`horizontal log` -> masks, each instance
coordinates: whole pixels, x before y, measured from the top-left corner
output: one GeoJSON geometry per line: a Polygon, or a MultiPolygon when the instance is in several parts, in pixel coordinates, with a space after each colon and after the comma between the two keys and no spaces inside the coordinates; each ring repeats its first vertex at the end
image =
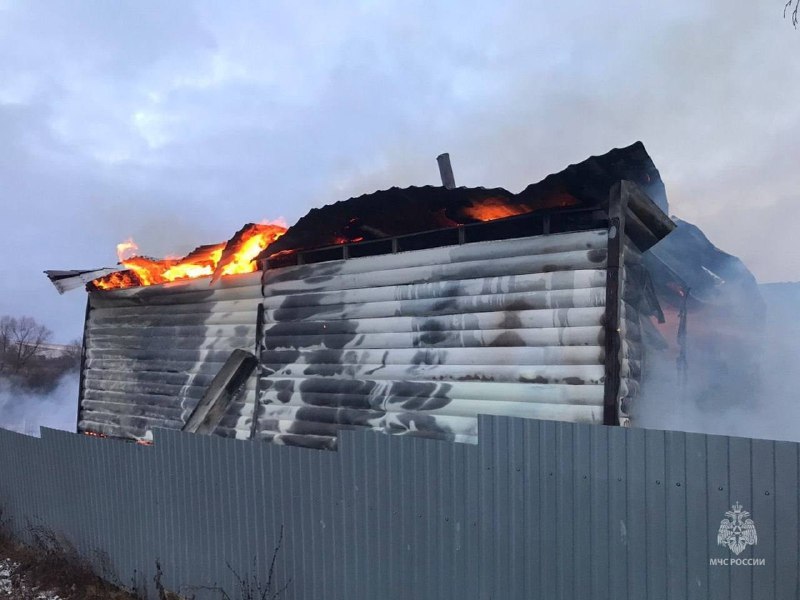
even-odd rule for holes
{"type": "Polygon", "coordinates": [[[90,311],[90,327],[116,326],[125,327],[176,326],[249,325],[254,324],[254,312],[257,308],[257,302],[254,307],[250,307],[242,311],[201,313],[189,312],[183,314],[165,313],[151,310],[151,306],[134,309],[94,309],[90,311]]]}
{"type": "Polygon", "coordinates": [[[165,384],[149,383],[134,381],[130,382],[109,382],[94,380],[85,380],[82,397],[101,400],[109,394],[118,394],[141,398],[146,397],[163,397],[165,403],[179,402],[189,399],[196,401],[202,397],[204,386],[174,386],[165,384]]]}
{"type": "Polygon", "coordinates": [[[176,373],[160,371],[156,372],[117,370],[105,370],[87,369],[84,374],[85,381],[130,382],[136,382],[141,381],[182,386],[188,384],[199,386],[207,386],[214,378],[216,372],[202,373],[176,373]]]}
{"type": "Polygon", "coordinates": [[[292,308],[307,306],[358,304],[369,302],[441,298],[497,294],[533,292],[601,287],[605,286],[606,274],[604,269],[563,271],[502,276],[471,277],[467,279],[453,280],[436,280],[406,285],[372,286],[355,289],[333,289],[322,292],[309,292],[305,293],[295,290],[288,294],[266,296],[263,301],[264,307],[270,309],[285,307],[292,308]]]}
{"type": "Polygon", "coordinates": [[[664,237],[677,227],[671,220],[636,183],[629,181],[622,181],[621,193],[627,195],[627,204],[629,208],[646,226],[659,239],[664,237]]]}
{"type": "Polygon", "coordinates": [[[232,433],[231,437],[238,439],[250,440],[252,427],[252,404],[248,405],[248,412],[245,416],[241,414],[245,407],[237,404],[234,408],[233,404],[226,413],[215,431],[215,435],[221,435],[226,429],[232,433]]]}
{"type": "Polygon", "coordinates": [[[235,439],[246,440],[250,438],[237,437],[237,431],[233,429],[218,426],[213,435],[216,438],[235,439]]]}
{"type": "Polygon", "coordinates": [[[142,316],[152,317],[170,315],[203,315],[233,313],[255,311],[262,297],[258,296],[252,299],[211,302],[205,302],[190,304],[170,304],[142,306],[138,305],[118,305],[110,300],[104,302],[102,306],[98,306],[92,298],[91,302],[91,312],[98,311],[98,316],[127,316],[131,317],[142,316]]]}
{"type": "Polygon", "coordinates": [[[348,321],[339,319],[329,320],[321,320],[305,319],[301,321],[293,321],[291,325],[293,334],[300,335],[325,333],[326,334],[345,334],[390,333],[498,329],[528,329],[558,327],[558,328],[592,326],[601,326],[605,307],[601,307],[518,310],[511,314],[507,311],[490,311],[477,313],[414,317],[410,316],[396,316],[369,318],[361,318],[356,321],[348,321]]]}
{"type": "Polygon", "coordinates": [[[217,372],[224,361],[186,362],[167,360],[141,360],[125,358],[90,358],[85,361],[85,372],[94,371],[112,371],[154,373],[172,373],[181,375],[204,374],[213,374],[217,372]]]}
{"type": "Polygon", "coordinates": [[[361,394],[376,398],[385,398],[392,403],[394,397],[403,398],[397,403],[410,404],[404,399],[409,398],[415,403],[442,404],[434,400],[448,401],[453,398],[534,402],[557,404],[593,404],[602,403],[603,385],[579,385],[481,382],[433,382],[421,380],[388,381],[364,379],[315,378],[307,379],[285,377],[260,379],[261,401],[280,401],[279,398],[289,398],[294,393],[302,394],[306,392],[340,393],[354,395],[361,394]]]}
{"type": "MultiPolygon", "coordinates": [[[[280,270],[280,277],[270,275],[272,271],[266,271],[264,292],[265,296],[390,286],[473,279],[485,277],[489,278],[550,272],[604,269],[606,264],[606,251],[604,246],[600,248],[539,255],[519,255],[502,259],[487,257],[483,260],[453,264],[432,263],[420,266],[385,270],[377,270],[361,273],[349,273],[349,264],[360,261],[355,259],[337,263],[320,263],[301,267],[302,279],[294,280],[280,270]]],[[[373,260],[379,257],[368,257],[373,260]]]]}
{"type": "Polygon", "coordinates": [[[284,331],[285,335],[271,335],[268,329],[263,340],[263,345],[266,349],[275,350],[295,348],[305,350],[352,348],[379,349],[436,347],[448,348],[457,347],[469,348],[473,347],[532,346],[602,346],[604,332],[601,326],[591,327],[520,329],[499,329],[370,334],[294,334],[290,331],[284,331]]]}
{"type": "Polygon", "coordinates": [[[250,432],[252,428],[251,414],[243,418],[236,412],[232,410],[227,410],[214,431],[214,435],[219,435],[226,431],[231,432],[231,436],[240,439],[250,439],[250,432]],[[245,431],[247,435],[243,435],[245,431]]]}
{"type": "MultiPolygon", "coordinates": [[[[538,366],[514,365],[392,365],[370,364],[344,364],[341,374],[331,373],[332,376],[347,379],[372,379],[384,381],[403,381],[407,379],[431,381],[482,381],[578,385],[589,384],[599,385],[603,383],[604,369],[603,365],[560,365],[538,366]]],[[[273,378],[278,378],[295,376],[321,377],[325,376],[316,365],[293,364],[287,365],[276,365],[262,364],[263,373],[273,378]]]]}
{"type": "Polygon", "coordinates": [[[96,390],[89,388],[83,390],[83,395],[81,399],[81,406],[87,401],[109,402],[129,404],[132,406],[140,405],[161,406],[173,408],[193,408],[199,398],[180,398],[173,396],[152,394],[132,393],[118,391],[104,390],[96,390]]]}
{"type": "MultiPolygon", "coordinates": [[[[368,427],[348,425],[328,425],[321,423],[301,421],[288,421],[268,421],[269,427],[267,432],[273,433],[276,437],[293,436],[294,440],[304,439],[309,440],[315,440],[326,437],[335,438],[335,435],[342,431],[371,431],[397,435],[411,435],[415,437],[444,441],[477,444],[477,436],[473,434],[447,431],[425,430],[390,430],[368,427]]],[[[286,445],[304,445],[292,442],[286,445]]]]}
{"type": "MultiPolygon", "coordinates": [[[[84,389],[102,392],[117,392],[134,393],[146,395],[160,395],[178,398],[187,397],[196,397],[198,393],[201,395],[208,385],[191,380],[181,385],[161,382],[156,378],[140,378],[132,377],[127,380],[113,380],[97,378],[94,373],[84,378],[84,389]]],[[[255,389],[255,378],[251,378],[245,382],[243,389],[255,389]]]]}
{"type": "Polygon", "coordinates": [[[636,360],[628,359],[623,359],[621,369],[621,376],[630,378],[635,379],[640,379],[642,374],[641,367],[641,362],[636,360]]]}
{"type": "Polygon", "coordinates": [[[306,354],[298,351],[266,350],[261,353],[261,361],[265,364],[329,364],[334,366],[344,364],[380,364],[419,365],[444,364],[459,365],[595,365],[604,363],[604,349],[600,347],[566,346],[551,346],[549,347],[493,347],[489,348],[413,349],[370,350],[356,349],[314,351],[306,354]]]}
{"type": "Polygon", "coordinates": [[[455,431],[462,431],[473,430],[473,436],[477,431],[477,425],[474,415],[462,416],[448,415],[444,413],[440,413],[409,411],[396,411],[353,409],[322,406],[298,405],[266,404],[261,406],[259,420],[266,420],[309,421],[334,425],[350,425],[376,427],[380,421],[395,421],[404,420],[408,422],[418,422],[419,429],[435,427],[437,423],[447,423],[455,431]]]}
{"type": "Polygon", "coordinates": [[[254,339],[256,327],[256,323],[253,319],[251,322],[232,325],[207,325],[203,324],[189,325],[184,325],[162,322],[157,325],[153,324],[143,325],[135,321],[130,321],[123,324],[99,325],[90,321],[90,325],[87,329],[87,333],[94,339],[101,339],[121,337],[177,337],[193,339],[247,337],[254,339]]]}
{"type": "Polygon", "coordinates": [[[258,433],[257,439],[263,441],[270,442],[280,446],[294,446],[312,449],[335,450],[337,443],[336,437],[332,436],[318,436],[283,434],[271,431],[264,431],[258,433]]]}
{"type": "Polygon", "coordinates": [[[483,260],[560,253],[582,249],[602,249],[606,248],[607,234],[606,229],[590,231],[574,232],[545,236],[538,236],[474,243],[376,256],[308,265],[299,265],[264,271],[264,282],[272,289],[276,289],[275,284],[287,281],[306,280],[316,272],[323,271],[328,275],[335,273],[348,275],[422,266],[467,263],[483,260]],[[325,269],[320,269],[320,265],[326,265],[325,269]]]}
{"type": "Polygon", "coordinates": [[[437,316],[454,314],[505,311],[512,312],[523,310],[599,307],[605,304],[605,288],[590,288],[575,290],[555,290],[551,292],[536,292],[516,294],[490,295],[483,295],[445,299],[429,299],[377,302],[347,305],[326,305],[315,307],[283,308],[264,311],[264,321],[266,330],[270,329],[272,324],[289,321],[306,320],[355,320],[366,318],[401,316],[437,316]]]}
{"type": "MultiPolygon", "coordinates": [[[[305,393],[291,395],[286,402],[276,401],[272,396],[265,396],[264,402],[260,404],[260,419],[267,412],[271,412],[265,407],[317,407],[332,410],[373,411],[400,413],[409,412],[403,407],[410,398],[403,401],[386,403],[379,399],[372,399],[365,396],[321,393],[305,393]]],[[[549,404],[541,402],[511,401],[492,399],[471,399],[453,398],[448,403],[430,404],[415,410],[421,414],[446,415],[465,417],[473,417],[481,414],[516,417],[531,418],[536,414],[541,414],[541,407],[549,404]]],[[[252,405],[242,405],[238,416],[248,422],[252,415],[252,405]]],[[[551,403],[555,407],[600,407],[594,404],[565,404],[551,403]]]]}
{"type": "Polygon", "coordinates": [[[87,335],[86,344],[86,349],[99,351],[126,348],[143,351],[154,350],[210,350],[231,352],[236,349],[252,350],[255,345],[255,327],[251,335],[244,337],[208,337],[163,336],[151,335],[145,327],[138,336],[112,336],[106,335],[100,336],[92,334],[87,335]]]}
{"type": "Polygon", "coordinates": [[[114,414],[120,416],[141,416],[156,419],[163,419],[167,421],[181,421],[184,410],[175,407],[159,406],[144,404],[118,403],[105,401],[85,400],[81,404],[83,414],[98,413],[114,414]]]}
{"type": "Polygon", "coordinates": [[[477,419],[468,417],[432,416],[428,415],[376,413],[373,419],[367,420],[350,414],[346,416],[343,411],[338,411],[343,422],[324,422],[325,415],[319,413],[325,409],[311,409],[312,412],[302,408],[296,415],[287,414],[285,418],[279,418],[275,415],[265,417],[266,422],[273,421],[272,429],[297,434],[326,435],[335,436],[340,430],[359,427],[396,435],[411,434],[434,439],[451,440],[456,436],[477,437],[477,419]],[[353,417],[352,422],[348,422],[348,417],[353,417]]]}
{"type": "Polygon", "coordinates": [[[136,407],[146,407],[177,411],[179,415],[184,411],[189,411],[194,406],[194,402],[190,399],[185,399],[179,400],[172,397],[168,397],[161,395],[128,394],[120,392],[107,392],[107,393],[92,391],[93,392],[80,400],[79,407],[81,410],[90,403],[106,403],[123,406],[136,407]]]}
{"type": "MultiPolygon", "coordinates": [[[[110,401],[121,403],[162,405],[176,407],[180,406],[188,410],[192,410],[202,396],[202,390],[189,389],[181,398],[171,395],[147,394],[132,392],[127,392],[111,390],[84,389],[83,400],[110,401]]],[[[255,390],[245,390],[242,394],[242,401],[252,402],[255,396],[255,390]]]]}
{"type": "MultiPolygon", "coordinates": [[[[477,426],[477,416],[482,414],[506,416],[553,421],[568,421],[576,423],[603,423],[603,406],[584,405],[508,403],[508,406],[497,405],[493,406],[491,402],[476,401],[472,402],[465,401],[461,403],[453,403],[452,410],[457,414],[434,413],[442,425],[447,425],[448,421],[458,428],[474,419],[477,426]]],[[[264,405],[268,411],[259,421],[259,430],[264,431],[269,427],[266,423],[279,421],[284,423],[285,431],[290,431],[298,410],[307,410],[302,407],[294,406],[264,405]]],[[[418,418],[417,428],[425,426],[420,424],[425,421],[425,414],[415,413],[418,418]]],[[[406,413],[401,412],[391,413],[387,413],[405,418],[406,413]]],[[[466,433],[472,429],[466,427],[462,431],[466,433]]],[[[328,430],[333,432],[335,428],[328,430]]]]}
{"type": "Polygon", "coordinates": [[[642,221],[629,207],[625,217],[625,233],[639,250],[646,251],[657,243],[659,239],[642,221]]]}
{"type": "Polygon", "coordinates": [[[641,391],[641,386],[640,382],[635,379],[625,377],[621,380],[620,395],[624,397],[628,397],[631,398],[639,396],[641,391]]]}
{"type": "Polygon", "coordinates": [[[183,350],[179,349],[171,350],[169,348],[156,350],[129,348],[95,349],[87,348],[86,355],[88,359],[115,359],[123,358],[147,361],[157,361],[161,360],[168,361],[202,363],[206,361],[224,363],[231,349],[211,350],[183,350]]]}
{"type": "Polygon", "coordinates": [[[248,286],[223,289],[212,289],[188,291],[176,286],[168,289],[152,286],[129,288],[135,292],[128,294],[117,294],[110,296],[103,294],[91,296],[90,303],[92,307],[100,308],[117,307],[157,307],[161,305],[205,305],[211,303],[219,303],[236,301],[261,300],[261,283],[257,278],[248,286]]]}
{"type": "Polygon", "coordinates": [[[102,423],[132,430],[141,431],[158,427],[169,429],[179,429],[184,425],[182,421],[173,419],[155,418],[140,416],[120,415],[108,412],[89,410],[83,410],[81,416],[82,420],[98,423],[102,423]]]}

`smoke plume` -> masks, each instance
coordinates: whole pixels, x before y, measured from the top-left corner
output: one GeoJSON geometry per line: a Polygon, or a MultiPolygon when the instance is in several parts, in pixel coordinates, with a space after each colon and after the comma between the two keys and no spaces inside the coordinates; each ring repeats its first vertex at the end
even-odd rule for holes
{"type": "Polygon", "coordinates": [[[45,394],[21,390],[10,385],[4,381],[0,381],[0,427],[29,435],[38,436],[40,426],[74,432],[76,428],[78,398],[79,376],[74,372],[61,377],[55,389],[45,394]]]}
{"type": "MultiPolygon", "coordinates": [[[[766,309],[765,323],[755,314],[751,321],[739,320],[734,331],[714,330],[715,335],[726,342],[712,351],[702,343],[705,322],[689,314],[687,324],[687,370],[685,379],[681,379],[674,357],[666,353],[649,353],[644,392],[636,405],[635,424],[642,427],[780,440],[800,441],[800,401],[797,384],[793,378],[800,366],[800,320],[797,309],[800,304],[800,282],[759,285],[766,309]]],[[[740,297],[740,305],[745,305],[745,300],[740,297]]]]}

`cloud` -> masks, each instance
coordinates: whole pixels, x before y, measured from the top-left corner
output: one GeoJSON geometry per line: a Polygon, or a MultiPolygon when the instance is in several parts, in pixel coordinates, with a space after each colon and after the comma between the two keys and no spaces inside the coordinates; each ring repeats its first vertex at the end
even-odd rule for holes
{"type": "Polygon", "coordinates": [[[800,278],[800,258],[792,251],[794,225],[786,216],[798,197],[795,172],[800,106],[789,100],[800,95],[800,63],[792,59],[800,40],[775,3],[678,2],[634,5],[616,1],[578,6],[540,2],[351,2],[333,8],[327,3],[273,3],[115,2],[83,1],[61,6],[36,2],[5,2],[0,23],[0,134],[5,143],[0,172],[4,192],[3,251],[15,258],[0,265],[0,313],[33,313],[66,340],[80,335],[84,298],[57,296],[39,272],[45,268],[99,267],[113,262],[115,243],[132,235],[148,254],[180,254],[202,243],[224,240],[245,222],[281,216],[292,222],[314,206],[386,187],[439,182],[434,156],[449,150],[459,185],[500,185],[513,191],[583,158],[642,138],[663,174],[674,212],[704,228],[715,243],[744,259],[764,280],[800,278]]]}

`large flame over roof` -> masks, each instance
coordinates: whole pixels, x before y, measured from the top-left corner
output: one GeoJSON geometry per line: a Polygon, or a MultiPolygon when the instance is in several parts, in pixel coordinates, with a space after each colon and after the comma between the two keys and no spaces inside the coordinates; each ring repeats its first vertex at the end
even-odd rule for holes
{"type": "Polygon", "coordinates": [[[97,289],[112,289],[151,285],[173,281],[211,276],[213,281],[224,275],[253,272],[259,267],[254,260],[266,247],[286,232],[286,226],[281,222],[248,224],[233,236],[229,241],[211,245],[201,246],[182,258],[155,259],[139,255],[139,248],[131,238],[117,245],[117,252],[120,262],[126,269],[95,280],[91,284],[97,289]]]}

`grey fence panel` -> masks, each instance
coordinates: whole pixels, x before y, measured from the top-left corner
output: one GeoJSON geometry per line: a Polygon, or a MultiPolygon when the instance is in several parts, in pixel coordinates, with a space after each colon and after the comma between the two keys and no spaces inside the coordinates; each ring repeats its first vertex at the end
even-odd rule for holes
{"type": "Polygon", "coordinates": [[[359,431],[343,431],[336,453],[158,430],[153,447],[45,430],[40,440],[0,429],[0,505],[14,530],[30,540],[31,527],[43,527],[60,535],[122,584],[151,589],[157,561],[162,565],[164,584],[204,599],[221,597],[200,587],[222,586],[236,598],[237,576],[265,578],[282,530],[274,575],[277,586],[287,585],[285,599],[536,598],[583,599],[798,598],[800,444],[499,417],[480,417],[481,438],[477,446],[359,431]],[[738,502],[757,528],[758,542],[735,554],[716,539],[720,523],[738,502]]]}
{"type": "MultiPolygon", "coordinates": [[[[800,506],[797,490],[800,486],[800,461],[798,457],[800,445],[786,442],[775,442],[773,495],[775,521],[778,525],[775,534],[775,561],[772,567],[765,570],[759,580],[759,585],[769,576],[776,582],[776,597],[800,597],[800,581],[797,565],[797,554],[800,550],[800,529],[791,525],[797,522],[800,506]]],[[[770,589],[767,583],[766,589],[770,589]]]]}

